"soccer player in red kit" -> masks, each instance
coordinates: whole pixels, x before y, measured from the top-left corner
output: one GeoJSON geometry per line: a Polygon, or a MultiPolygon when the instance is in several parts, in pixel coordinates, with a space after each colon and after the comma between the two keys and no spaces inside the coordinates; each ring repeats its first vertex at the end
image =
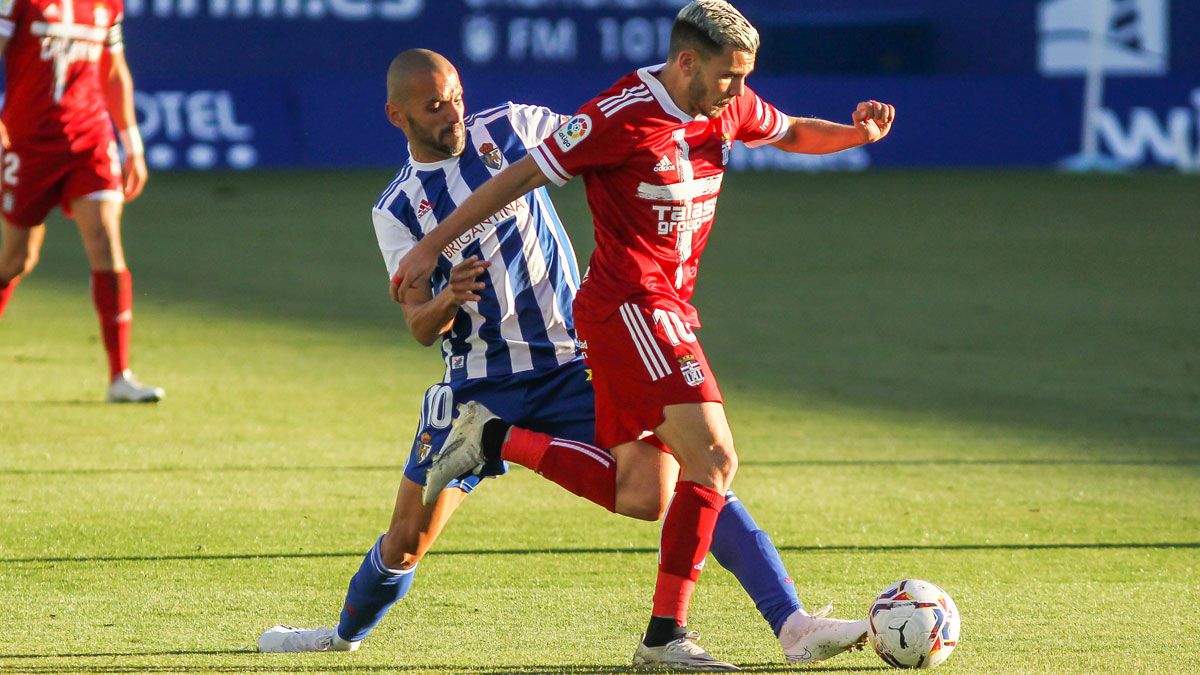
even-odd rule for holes
{"type": "Polygon", "coordinates": [[[0,317],[19,281],[35,267],[45,235],[45,217],[57,205],[76,221],[90,263],[92,293],[110,366],[109,402],[150,402],[162,399],[163,389],[142,385],[129,370],[128,344],[132,311],[132,285],[120,238],[122,205],[140,195],[148,175],[134,110],[132,78],[125,57],[121,25],[123,0],[0,0],[0,49],[6,61],[6,92],[0,123],[0,214],[4,225],[0,255],[0,317]],[[119,158],[113,129],[114,122],[126,154],[123,168],[119,158]]]}
{"type": "MultiPolygon", "coordinates": [[[[578,337],[594,375],[597,444],[621,461],[644,461],[648,454],[668,450],[680,464],[679,479],[663,524],[658,573],[649,625],[634,657],[635,664],[710,670],[736,669],[704,653],[686,627],[689,601],[712,540],[712,532],[738,463],[718,386],[693,330],[701,325],[691,301],[698,265],[716,214],[716,202],[732,142],[741,141],[750,147],[768,144],[789,152],[828,153],[880,140],[890,131],[895,108],[873,100],[857,104],[850,125],[785,116],[746,87],[759,44],[758,33],[735,8],[721,0],[697,0],[682,8],[673,25],[667,64],[636,70],[596,97],[527,156],[481,187],[410,252],[393,279],[393,295],[429,275],[439,250],[517,196],[550,182],[560,185],[582,174],[595,228],[596,248],[574,306],[578,337]]],[[[493,428],[476,434],[485,456],[502,436],[501,457],[528,465],[536,463],[535,441],[514,429],[499,437],[493,428]]],[[[489,415],[460,415],[466,427],[489,415]]],[[[441,452],[453,454],[450,440],[441,452]]]]}

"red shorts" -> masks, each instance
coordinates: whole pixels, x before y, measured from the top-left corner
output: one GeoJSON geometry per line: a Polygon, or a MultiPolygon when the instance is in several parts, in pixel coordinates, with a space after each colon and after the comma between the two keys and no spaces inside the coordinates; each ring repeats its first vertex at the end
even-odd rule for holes
{"type": "Polygon", "coordinates": [[[607,317],[598,321],[577,311],[575,316],[577,332],[586,361],[592,372],[595,395],[596,445],[606,449],[641,438],[662,424],[664,406],[684,403],[723,402],[721,393],[701,347],[690,328],[673,310],[625,302],[607,317]]]}
{"type": "Polygon", "coordinates": [[[69,216],[69,203],[82,198],[122,200],[122,171],[116,150],[116,142],[111,140],[84,152],[52,151],[15,144],[12,150],[5,150],[0,153],[0,212],[9,223],[22,228],[30,228],[43,223],[51,210],[60,205],[69,216]]]}

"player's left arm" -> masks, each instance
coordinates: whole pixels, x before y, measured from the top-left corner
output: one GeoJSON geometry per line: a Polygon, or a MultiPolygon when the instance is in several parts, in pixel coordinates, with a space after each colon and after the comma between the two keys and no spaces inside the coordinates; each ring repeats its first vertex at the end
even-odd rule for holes
{"type": "Polygon", "coordinates": [[[852,115],[852,125],[847,125],[816,118],[788,118],[788,129],[782,138],[771,145],[789,152],[811,154],[825,154],[839,151],[878,141],[889,133],[895,118],[895,109],[892,105],[872,100],[858,103],[852,115]]]}
{"type": "Polygon", "coordinates": [[[132,76],[128,66],[120,36],[120,23],[110,28],[110,38],[100,62],[101,76],[105,78],[104,89],[108,111],[113,121],[126,154],[124,166],[124,193],[126,201],[131,201],[140,195],[148,178],[144,148],[137,124],[134,105],[134,88],[132,76]],[[115,44],[112,35],[116,31],[115,44]]]}

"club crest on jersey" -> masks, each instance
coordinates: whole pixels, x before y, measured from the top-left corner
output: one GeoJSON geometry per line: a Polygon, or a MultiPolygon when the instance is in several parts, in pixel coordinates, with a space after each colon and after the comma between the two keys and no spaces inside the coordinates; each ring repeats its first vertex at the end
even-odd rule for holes
{"type": "Polygon", "coordinates": [[[429,455],[432,449],[432,436],[428,433],[422,433],[419,438],[418,455],[419,461],[424,462],[429,455]]]}
{"type": "Polygon", "coordinates": [[[482,144],[478,149],[481,161],[488,167],[494,170],[500,170],[502,166],[503,158],[501,151],[491,142],[482,144]]]}
{"type": "Polygon", "coordinates": [[[569,120],[554,133],[554,138],[561,151],[567,152],[576,146],[590,134],[593,125],[589,116],[585,114],[579,114],[569,120]]]}
{"type": "Polygon", "coordinates": [[[59,7],[53,4],[48,4],[43,11],[43,15],[46,19],[55,20],[61,18],[61,13],[59,7]]]}
{"type": "Polygon", "coordinates": [[[429,201],[423,198],[419,203],[416,215],[418,219],[422,218],[429,214],[433,207],[429,201]]]}
{"type": "Polygon", "coordinates": [[[694,355],[688,354],[678,359],[679,369],[684,378],[686,384],[693,387],[700,386],[705,380],[705,376],[702,367],[694,355]]]}
{"type": "Polygon", "coordinates": [[[458,369],[463,368],[466,364],[466,357],[462,355],[456,355],[451,358],[451,369],[458,369]]]}
{"type": "Polygon", "coordinates": [[[93,10],[94,20],[94,25],[101,27],[109,27],[111,17],[108,9],[104,4],[96,3],[93,10]]]}

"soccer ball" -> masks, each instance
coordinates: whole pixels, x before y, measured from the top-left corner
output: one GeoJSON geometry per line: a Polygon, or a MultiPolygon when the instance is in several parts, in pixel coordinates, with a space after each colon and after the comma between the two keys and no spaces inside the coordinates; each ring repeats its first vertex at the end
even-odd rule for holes
{"type": "Polygon", "coordinates": [[[871,645],[885,662],[897,668],[935,668],[946,660],[957,644],[960,630],[960,617],[955,603],[943,589],[929,582],[915,579],[904,579],[885,588],[872,603],[868,619],[868,634],[871,645]]]}

